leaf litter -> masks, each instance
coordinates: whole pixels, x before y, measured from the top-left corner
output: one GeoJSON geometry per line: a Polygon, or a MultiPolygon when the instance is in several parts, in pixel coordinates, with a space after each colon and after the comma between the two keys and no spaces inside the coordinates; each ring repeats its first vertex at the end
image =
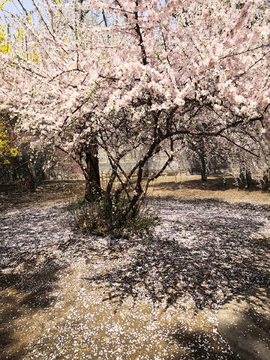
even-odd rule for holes
{"type": "Polygon", "coordinates": [[[0,295],[0,359],[175,359],[238,359],[217,331],[216,311],[230,297],[250,287],[269,287],[269,207],[265,205],[233,204],[210,199],[182,200],[152,200],[151,206],[157,211],[162,221],[147,238],[115,239],[90,235],[74,234],[67,225],[67,213],[63,204],[30,206],[0,212],[0,251],[1,256],[0,295]]]}

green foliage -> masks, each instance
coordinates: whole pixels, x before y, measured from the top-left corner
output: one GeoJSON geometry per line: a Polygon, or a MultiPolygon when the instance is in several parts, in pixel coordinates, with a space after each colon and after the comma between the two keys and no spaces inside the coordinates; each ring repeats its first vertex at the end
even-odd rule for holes
{"type": "Polygon", "coordinates": [[[116,204],[112,204],[103,198],[101,200],[93,202],[89,202],[85,200],[74,203],[70,203],[68,209],[72,215],[71,219],[73,228],[84,233],[90,233],[98,235],[102,235],[109,234],[114,237],[119,238],[121,237],[128,238],[133,235],[137,235],[141,237],[148,235],[151,229],[159,220],[154,214],[154,213],[150,206],[146,204],[144,204],[137,213],[124,217],[122,210],[124,207],[125,203],[122,199],[116,204]]]}

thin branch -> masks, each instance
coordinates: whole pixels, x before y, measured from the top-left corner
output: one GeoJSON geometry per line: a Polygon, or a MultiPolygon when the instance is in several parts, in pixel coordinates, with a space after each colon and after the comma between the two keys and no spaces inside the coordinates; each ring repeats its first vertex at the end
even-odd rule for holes
{"type": "MultiPolygon", "coordinates": [[[[62,71],[61,73],[60,73],[54,76],[49,82],[50,82],[54,81],[57,77],[62,76],[64,74],[69,73],[75,71],[79,72],[86,73],[85,71],[77,68],[69,70],[62,71]]],[[[90,75],[89,74],[88,72],[86,76],[90,75]]]]}
{"type": "Polygon", "coordinates": [[[38,13],[43,23],[47,29],[49,33],[54,40],[55,42],[56,40],[56,39],[52,32],[50,30],[44,18],[43,17],[41,12],[40,11],[40,10],[36,4],[34,0],[32,0],[32,2],[38,13]]]}
{"type": "Polygon", "coordinates": [[[226,139],[228,141],[233,144],[239,148],[240,148],[246,152],[247,152],[256,157],[259,158],[260,156],[247,149],[240,145],[236,143],[224,135],[222,134],[219,135],[219,136],[226,139]]]}

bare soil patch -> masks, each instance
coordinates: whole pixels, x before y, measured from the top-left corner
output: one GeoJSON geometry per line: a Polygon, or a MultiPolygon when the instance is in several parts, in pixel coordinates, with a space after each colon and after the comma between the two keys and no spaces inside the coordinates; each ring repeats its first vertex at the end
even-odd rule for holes
{"type": "Polygon", "coordinates": [[[29,192],[19,192],[12,190],[15,188],[11,185],[3,186],[0,185],[0,211],[2,211],[13,208],[17,207],[28,206],[32,204],[45,204],[43,203],[51,204],[69,201],[71,201],[78,197],[83,198],[84,192],[84,181],[76,180],[78,181],[44,181],[33,193],[29,192]]]}
{"type": "MultiPolygon", "coordinates": [[[[161,198],[192,199],[214,199],[234,203],[248,203],[256,205],[270,205],[270,193],[261,191],[260,187],[256,186],[249,190],[239,190],[234,178],[230,177],[226,178],[226,186],[223,185],[223,177],[208,177],[207,182],[202,182],[199,175],[192,175],[178,174],[174,176],[162,176],[150,184],[148,193],[148,197],[161,198]]],[[[51,204],[59,202],[73,201],[77,199],[83,199],[85,183],[83,180],[68,181],[44,181],[37,189],[34,193],[26,192],[15,192],[12,184],[5,186],[0,184],[0,211],[6,210],[10,208],[46,203],[51,204]]],[[[106,183],[106,176],[101,180],[106,183]]]]}
{"type": "Polygon", "coordinates": [[[149,196],[165,198],[163,197],[170,197],[180,199],[215,199],[232,203],[248,203],[256,205],[270,205],[270,196],[269,192],[262,192],[259,186],[253,186],[250,190],[244,189],[239,191],[234,178],[230,177],[226,177],[226,186],[223,185],[223,177],[209,177],[205,183],[201,181],[200,176],[196,175],[190,176],[183,175],[177,175],[175,176],[165,177],[160,177],[151,184],[149,190],[149,196]]]}
{"type": "MultiPolygon", "coordinates": [[[[150,204],[162,221],[147,238],[117,239],[87,235],[74,234],[68,226],[68,214],[65,210],[65,202],[70,196],[69,192],[60,190],[33,199],[26,197],[3,206],[0,218],[0,359],[20,360],[41,359],[118,359],[195,360],[203,359],[234,360],[238,358],[218,333],[216,311],[226,300],[250,287],[269,288],[270,270],[269,247],[269,193],[239,191],[231,185],[228,189],[213,190],[210,183],[202,185],[191,178],[178,180],[174,178],[161,178],[150,191],[152,197],[150,204]],[[243,195],[247,196],[248,201],[243,201],[243,195]],[[229,201],[223,201],[225,194],[229,201]]],[[[78,188],[78,195],[84,190],[78,188]]]]}

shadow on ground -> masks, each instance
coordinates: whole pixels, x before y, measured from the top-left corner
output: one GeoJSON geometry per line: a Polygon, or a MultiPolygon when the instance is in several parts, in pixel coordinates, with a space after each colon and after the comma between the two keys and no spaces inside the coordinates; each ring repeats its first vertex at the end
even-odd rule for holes
{"type": "MultiPolygon", "coordinates": [[[[234,178],[226,178],[226,185],[224,185],[223,178],[224,177],[219,176],[213,177],[208,178],[208,180],[204,182],[197,178],[197,177],[189,180],[179,181],[162,181],[162,178],[158,181],[154,183],[153,187],[159,190],[167,190],[176,191],[180,189],[198,190],[205,191],[205,190],[212,191],[225,191],[231,189],[238,189],[236,182],[234,178]]],[[[261,191],[261,189],[258,185],[254,185],[249,189],[244,189],[240,191],[246,192],[255,191],[261,191]]]]}
{"type": "MultiPolygon", "coordinates": [[[[211,360],[241,360],[236,354],[230,353],[224,354],[224,348],[220,344],[220,340],[218,334],[208,334],[201,331],[186,331],[186,329],[182,329],[181,327],[177,327],[172,334],[169,334],[169,337],[171,337],[178,342],[181,346],[186,348],[186,355],[181,356],[181,359],[190,360],[200,360],[204,359],[211,360]]],[[[179,360],[176,357],[175,360],[179,360]]]]}
{"type": "Polygon", "coordinates": [[[47,259],[45,263],[35,271],[35,262],[27,263],[27,268],[20,272],[0,275],[0,341],[0,359],[20,360],[27,351],[23,344],[28,345],[31,334],[36,329],[27,328],[23,329],[24,323],[29,323],[36,313],[41,310],[48,309],[53,305],[56,299],[54,295],[51,294],[56,288],[58,280],[58,271],[64,268],[55,263],[53,259],[47,259]],[[23,335],[26,339],[18,338],[18,334],[23,335]],[[20,340],[20,347],[17,345],[20,340]]]}
{"type": "Polygon", "coordinates": [[[155,236],[149,237],[133,257],[132,262],[125,266],[94,277],[88,278],[89,282],[95,282],[110,295],[104,301],[114,299],[120,306],[127,297],[132,296],[135,302],[142,290],[157,306],[165,301],[168,308],[187,296],[192,298],[198,310],[205,308],[214,308],[231,296],[249,287],[266,287],[270,285],[269,272],[269,263],[266,255],[270,249],[269,239],[265,237],[255,237],[251,235],[264,226],[263,222],[252,215],[259,208],[252,206],[232,205],[212,200],[189,200],[178,202],[169,201],[177,215],[172,217],[168,221],[173,234],[182,232],[183,228],[189,230],[189,235],[180,242],[169,236],[165,240],[155,236]],[[194,213],[187,214],[188,222],[181,214],[189,208],[196,208],[197,213],[202,215],[197,217],[194,213]],[[196,243],[188,247],[189,238],[196,236],[196,243]],[[219,205],[219,212],[214,207],[219,205]],[[209,210],[209,217],[206,215],[209,210]]]}

